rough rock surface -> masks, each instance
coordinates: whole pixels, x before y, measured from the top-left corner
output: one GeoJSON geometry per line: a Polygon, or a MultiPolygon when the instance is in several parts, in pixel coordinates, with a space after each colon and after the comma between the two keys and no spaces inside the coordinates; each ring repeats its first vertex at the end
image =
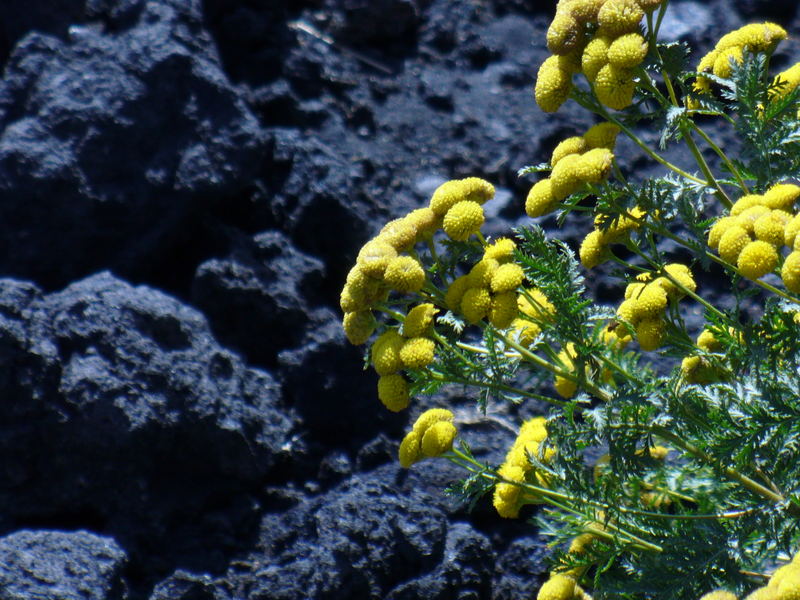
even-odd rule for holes
{"type": "MultiPolygon", "coordinates": [[[[593,120],[572,103],[554,116],[537,111],[530,96],[536,68],[545,56],[544,33],[555,3],[530,0],[11,0],[0,3],[0,386],[0,576],[3,598],[82,598],[148,600],[227,600],[279,598],[506,599],[531,597],[546,571],[544,545],[533,525],[499,520],[485,502],[469,514],[441,493],[459,472],[430,460],[404,472],[395,465],[396,446],[410,416],[387,413],[375,399],[375,375],[361,369],[361,352],[347,344],[339,326],[338,291],[358,248],[387,220],[427,201],[432,189],[448,178],[480,173],[498,185],[497,199],[488,205],[490,235],[523,223],[522,203],[530,181],[516,177],[520,166],[541,162],[560,139],[585,129],[593,120]]],[[[662,37],[702,49],[747,19],[768,18],[798,30],[800,17],[795,1],[674,0],[663,24],[662,37]]],[[[506,426],[542,407],[498,407],[488,421],[456,390],[441,398],[453,407],[478,457],[500,461],[510,438],[506,426]]],[[[618,152],[626,172],[648,174],[651,169],[631,142],[620,141],[618,152]]],[[[789,39],[773,59],[783,69],[800,55],[798,43],[789,39]]],[[[600,273],[589,285],[600,302],[616,298],[600,273]]],[[[574,223],[559,234],[576,248],[586,224],[574,223]]],[[[421,398],[411,416],[431,404],[421,398]]],[[[723,144],[733,141],[711,126],[723,144]]]]}

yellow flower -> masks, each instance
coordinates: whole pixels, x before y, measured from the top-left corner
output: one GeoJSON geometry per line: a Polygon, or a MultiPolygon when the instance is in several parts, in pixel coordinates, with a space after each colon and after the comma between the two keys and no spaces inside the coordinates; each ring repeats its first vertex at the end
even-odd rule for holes
{"type": "Polygon", "coordinates": [[[607,254],[607,248],[603,238],[602,232],[598,230],[592,230],[584,239],[579,250],[579,257],[582,264],[586,269],[591,269],[600,264],[604,261],[607,254]]]}
{"type": "Polygon", "coordinates": [[[800,85],[800,61],[788,69],[778,74],[775,78],[773,84],[773,88],[770,92],[770,97],[773,101],[786,96],[800,85]]]}
{"type": "Polygon", "coordinates": [[[555,197],[552,192],[552,182],[550,178],[546,178],[536,183],[531,189],[528,194],[525,205],[526,214],[533,219],[550,213],[558,206],[559,199],[555,197]]]}
{"type": "Polygon", "coordinates": [[[380,231],[378,238],[391,246],[399,252],[406,250],[412,247],[416,241],[417,237],[417,229],[406,217],[388,222],[380,231]]]}
{"type": "Polygon", "coordinates": [[[512,340],[515,337],[519,343],[526,348],[530,347],[536,338],[541,332],[541,328],[538,324],[519,318],[513,320],[511,325],[513,332],[512,340]]]}
{"type": "Polygon", "coordinates": [[[778,600],[800,600],[800,569],[795,568],[790,570],[785,577],[783,577],[777,587],[777,592],[776,596],[778,600]]]}
{"type": "Polygon", "coordinates": [[[562,158],[570,154],[581,154],[586,148],[586,143],[583,137],[579,136],[573,136],[560,142],[553,151],[550,162],[551,167],[556,165],[562,158]]]}
{"type": "Polygon", "coordinates": [[[399,333],[393,329],[389,329],[378,337],[373,344],[371,350],[371,357],[374,368],[379,375],[387,375],[394,374],[402,368],[402,362],[400,356],[400,350],[405,341],[399,333]]]}
{"type": "Polygon", "coordinates": [[[577,584],[573,578],[562,574],[554,574],[546,581],[540,589],[537,595],[537,600],[575,600],[577,584]]]}
{"type": "MultiPolygon", "coordinates": [[[[501,518],[515,518],[519,515],[521,488],[511,483],[502,482],[495,485],[493,497],[493,505],[501,518]]],[[[517,482],[525,482],[525,471],[518,466],[508,465],[501,469],[499,473],[502,477],[510,481],[517,482]]]]}
{"type": "Polygon", "coordinates": [[[432,326],[434,317],[439,311],[432,303],[425,303],[412,308],[404,319],[402,331],[404,337],[409,338],[413,338],[425,335],[432,326]]]}
{"type": "Polygon", "coordinates": [[[783,264],[781,272],[781,277],[786,288],[793,293],[800,293],[800,252],[796,251],[792,251],[786,258],[783,264]]]}
{"type": "Polygon", "coordinates": [[[597,20],[599,11],[605,1],[606,0],[573,0],[568,6],[570,12],[575,19],[581,23],[595,23],[597,20]]]}
{"type": "Polygon", "coordinates": [[[777,591],[777,590],[786,579],[791,576],[800,574],[800,569],[798,569],[798,565],[793,561],[775,570],[770,579],[767,586],[769,589],[777,591]]]}
{"type": "Polygon", "coordinates": [[[373,277],[382,277],[387,266],[390,261],[398,256],[395,248],[380,238],[376,238],[366,243],[360,251],[357,257],[357,264],[360,268],[363,274],[373,277]]]}
{"type": "Polygon", "coordinates": [[[450,180],[440,185],[433,193],[430,203],[430,208],[437,216],[442,217],[447,213],[449,209],[457,203],[465,199],[466,191],[464,184],[461,180],[450,180]]]}
{"type": "Polygon", "coordinates": [[[421,441],[421,434],[413,429],[405,436],[400,445],[399,450],[399,460],[401,467],[407,469],[422,458],[421,441]]]}
{"type": "Polygon", "coordinates": [[[594,184],[598,183],[607,179],[612,167],[613,159],[613,155],[607,148],[595,148],[579,156],[576,165],[577,175],[582,182],[594,184]]]}
{"type": "Polygon", "coordinates": [[[696,283],[688,266],[678,263],[673,263],[665,266],[664,270],[678,285],[677,285],[667,277],[658,277],[653,283],[661,286],[667,294],[670,299],[678,300],[687,293],[682,289],[685,288],[691,292],[695,292],[697,287],[696,283]]]}
{"type": "Polygon", "coordinates": [[[565,55],[576,49],[580,45],[583,35],[583,28],[575,19],[571,14],[565,11],[557,12],[547,31],[546,38],[547,48],[555,55],[565,55]]]}
{"type": "Polygon", "coordinates": [[[800,196],[800,186],[793,184],[784,184],[775,184],[767,190],[763,196],[764,205],[772,209],[791,210],[795,202],[800,196]]]}
{"type": "Polygon", "coordinates": [[[782,246],[784,242],[784,230],[790,219],[789,214],[779,210],[773,210],[759,217],[754,223],[753,228],[756,239],[769,243],[778,248],[782,246]]]}
{"type": "Polygon", "coordinates": [[[524,293],[518,296],[518,305],[520,312],[532,319],[542,321],[549,320],[555,313],[555,307],[539,289],[531,288],[526,290],[527,297],[524,293]]]}
{"type": "Polygon", "coordinates": [[[698,335],[696,342],[697,347],[708,352],[717,352],[721,350],[721,344],[717,339],[712,331],[705,329],[698,335]]]}
{"type": "Polygon", "coordinates": [[[514,290],[521,285],[524,278],[524,273],[522,267],[515,263],[510,263],[499,266],[492,276],[491,283],[491,290],[495,293],[500,293],[514,290]]]}
{"type": "Polygon", "coordinates": [[[441,225],[441,218],[428,207],[423,207],[412,211],[406,216],[407,221],[415,227],[417,232],[417,241],[430,238],[441,225]]]}
{"type": "Polygon", "coordinates": [[[609,244],[617,241],[631,231],[638,229],[640,225],[638,220],[644,218],[645,212],[637,207],[621,215],[617,215],[613,217],[609,215],[599,214],[595,217],[594,223],[595,228],[602,232],[602,239],[604,243],[609,244]]]}
{"type": "Polygon", "coordinates": [[[340,304],[343,312],[353,312],[369,308],[372,303],[380,299],[384,293],[385,287],[381,280],[368,276],[360,265],[356,265],[348,274],[347,281],[342,291],[340,298],[340,304]]]}
{"type": "Polygon", "coordinates": [[[469,287],[489,287],[492,279],[500,264],[496,259],[485,257],[473,266],[468,275],[469,287]]]}
{"type": "Polygon", "coordinates": [[[388,410],[395,412],[399,412],[407,408],[409,401],[409,394],[408,385],[405,379],[399,373],[380,376],[378,383],[378,395],[380,400],[388,410]]]}
{"type": "Polygon", "coordinates": [[[708,244],[711,248],[716,250],[719,246],[719,242],[723,234],[730,228],[734,226],[738,226],[738,218],[731,216],[725,216],[718,219],[711,228],[708,235],[708,244]]]}
{"type": "Polygon", "coordinates": [[[596,79],[598,73],[608,62],[608,54],[612,39],[608,37],[595,35],[588,43],[584,49],[582,54],[581,63],[582,70],[587,79],[593,83],[596,79]]]}
{"type": "Polygon", "coordinates": [[[654,319],[645,319],[640,321],[636,328],[636,336],[640,346],[643,351],[653,351],[662,346],[665,335],[666,323],[659,317],[654,319]]]}
{"type": "Polygon", "coordinates": [[[765,206],[763,196],[755,194],[750,194],[741,197],[734,203],[730,211],[730,216],[737,216],[741,214],[746,210],[756,206],[765,206]]]}
{"type": "Polygon", "coordinates": [[[557,56],[550,56],[543,62],[538,71],[535,87],[535,98],[538,105],[544,112],[556,112],[561,105],[567,100],[572,88],[572,74],[563,68],[557,56]]]}
{"type": "Polygon", "coordinates": [[[440,421],[431,425],[424,433],[421,444],[422,454],[427,457],[436,457],[441,455],[451,449],[454,440],[457,434],[457,430],[453,423],[448,421],[440,421]]]}
{"type": "Polygon", "coordinates": [[[516,248],[516,244],[511,239],[505,238],[500,238],[484,250],[484,258],[487,258],[497,260],[501,264],[512,260],[514,251],[516,248]]]}
{"type": "Polygon", "coordinates": [[[423,337],[416,337],[406,340],[399,352],[399,356],[405,368],[412,369],[419,369],[427,367],[434,360],[435,350],[435,345],[433,340],[423,337]]]}
{"type": "Polygon", "coordinates": [[[740,64],[743,62],[743,48],[740,46],[735,46],[718,53],[714,62],[713,69],[712,69],[715,76],[722,78],[729,78],[733,71],[732,66],[733,62],[740,64]]]}
{"type": "Polygon", "coordinates": [[[650,12],[661,6],[664,0],[637,0],[642,9],[646,12],[650,12]]]}
{"type": "Polygon", "coordinates": [[[608,52],[608,62],[615,67],[623,69],[628,68],[634,68],[643,62],[648,52],[649,46],[644,37],[638,33],[630,33],[621,36],[615,39],[610,46],[608,52]]]}
{"type": "Polygon", "coordinates": [[[425,273],[420,263],[410,256],[398,256],[390,261],[387,266],[384,276],[384,280],[390,288],[399,292],[416,292],[420,290],[424,284],[425,280],[425,273]]]}
{"type": "Polygon", "coordinates": [[[775,595],[773,590],[765,586],[764,587],[758,588],[749,594],[744,600],[776,600],[775,595]]]}
{"type": "Polygon", "coordinates": [[[751,235],[754,233],[754,227],[755,221],[761,217],[770,213],[770,209],[765,206],[757,205],[749,208],[740,213],[737,218],[737,224],[751,235]]]}
{"type": "Polygon", "coordinates": [[[518,313],[517,298],[517,294],[511,290],[494,296],[491,301],[488,317],[491,324],[498,329],[506,329],[512,324],[518,313]]]}
{"type": "Polygon", "coordinates": [[[640,320],[653,319],[659,317],[666,308],[668,301],[668,297],[666,292],[662,286],[654,282],[646,285],[639,295],[633,301],[634,320],[640,320]]]}
{"type": "Polygon", "coordinates": [[[786,39],[787,33],[785,29],[774,23],[767,22],[761,23],[748,24],[723,36],[715,46],[715,50],[722,52],[736,46],[743,47],[747,47],[753,52],[771,52],[780,41],[786,39]]]}
{"type": "Polygon", "coordinates": [[[445,295],[445,303],[449,310],[455,313],[460,312],[461,303],[464,295],[470,287],[469,278],[468,276],[461,276],[454,280],[450,285],[445,295]]]}
{"type": "Polygon", "coordinates": [[[376,328],[376,322],[370,310],[345,313],[343,320],[343,328],[346,336],[349,342],[354,345],[361,345],[366,343],[376,328]]]}
{"type": "Polygon", "coordinates": [[[798,233],[800,233],[800,214],[796,215],[786,224],[784,232],[784,244],[792,248],[798,233]]]}
{"type": "Polygon", "coordinates": [[[491,297],[487,288],[470,288],[464,295],[461,305],[461,311],[467,321],[472,324],[476,324],[486,316],[491,306],[491,297]]]}
{"type": "Polygon", "coordinates": [[[579,189],[584,183],[581,179],[581,155],[574,154],[570,154],[561,159],[551,172],[551,196],[554,200],[558,201],[562,200],[579,189]]]}
{"type": "Polygon", "coordinates": [[[479,231],[484,222],[484,214],[481,205],[473,201],[460,201],[450,208],[444,217],[443,228],[446,234],[452,239],[458,241],[465,241],[472,235],[479,231]]]}
{"type": "Polygon", "coordinates": [[[733,593],[729,591],[720,590],[716,590],[703,595],[699,600],[738,600],[738,597],[733,593]]]}
{"type": "Polygon", "coordinates": [[[608,64],[603,67],[598,73],[595,82],[595,90],[598,100],[607,107],[617,110],[622,110],[632,104],[635,87],[632,71],[625,69],[620,69],[608,64]]]}
{"type": "Polygon", "coordinates": [[[639,296],[645,287],[646,284],[642,282],[632,282],[627,285],[624,294],[625,299],[635,298],[639,296]]]}
{"type": "Polygon", "coordinates": [[[600,9],[598,15],[598,22],[601,32],[605,35],[613,37],[617,37],[636,30],[644,16],[644,12],[639,4],[634,0],[607,0],[600,9]]]}
{"type": "Polygon", "coordinates": [[[721,236],[718,247],[720,257],[727,262],[732,264],[736,264],[740,253],[749,242],[750,244],[751,239],[747,231],[738,225],[731,227],[721,236]]]}
{"type": "Polygon", "coordinates": [[[482,205],[493,198],[495,193],[495,188],[491,183],[481,178],[475,177],[469,177],[464,179],[460,180],[463,187],[464,195],[464,200],[472,201],[482,205]]]}
{"type": "Polygon", "coordinates": [[[608,122],[601,122],[589,128],[583,136],[589,148],[606,148],[612,152],[615,147],[617,137],[620,132],[620,128],[615,124],[608,122]]]}
{"type": "MultiPolygon", "coordinates": [[[[566,399],[572,398],[577,390],[577,383],[572,380],[559,375],[555,377],[554,387],[559,395],[566,399]]],[[[558,353],[558,358],[563,365],[566,371],[571,372],[574,370],[574,363],[572,359],[575,357],[574,344],[569,343],[558,353]]]]}
{"type": "Polygon", "coordinates": [[[452,422],[454,418],[453,414],[450,410],[439,408],[433,408],[425,411],[418,417],[413,426],[412,431],[418,433],[421,442],[421,440],[424,434],[432,425],[438,422],[452,422]]]}

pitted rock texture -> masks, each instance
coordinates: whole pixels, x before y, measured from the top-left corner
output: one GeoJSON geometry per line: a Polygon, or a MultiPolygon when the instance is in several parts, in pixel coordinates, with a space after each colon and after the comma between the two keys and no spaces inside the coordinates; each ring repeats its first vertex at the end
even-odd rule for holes
{"type": "Polygon", "coordinates": [[[6,600],[104,600],[110,598],[124,599],[128,597],[123,575],[127,556],[112,538],[99,536],[85,531],[66,532],[41,530],[22,530],[0,539],[0,595],[6,600]]]}
{"type": "MultiPolygon", "coordinates": [[[[571,102],[555,115],[544,115],[534,105],[531,92],[555,1],[511,0],[14,0],[0,3],[0,363],[0,549],[23,549],[48,573],[35,581],[18,569],[20,553],[0,562],[20,597],[70,597],[143,600],[248,600],[272,598],[514,599],[532,597],[546,572],[544,543],[531,524],[500,520],[485,500],[470,514],[443,496],[442,488],[461,474],[448,464],[428,460],[405,472],[396,465],[397,446],[407,423],[433,401],[419,398],[406,414],[387,413],[376,399],[374,373],[362,370],[362,350],[347,345],[339,324],[338,291],[360,246],[388,220],[424,203],[442,180],[475,173],[497,185],[497,199],[486,205],[491,236],[528,222],[522,208],[531,180],[517,177],[518,168],[545,160],[559,139],[582,132],[594,119],[571,102]]],[[[771,18],[798,31],[800,16],[795,2],[673,0],[662,28],[664,40],[688,42],[700,51],[746,19],[771,18]]],[[[481,459],[499,463],[512,436],[507,429],[542,407],[499,407],[485,420],[458,389],[436,399],[454,408],[463,433],[481,459]]],[[[624,173],[646,176],[656,173],[632,143],[621,139],[617,151],[624,173]]],[[[782,69],[800,57],[798,42],[789,39],[772,60],[782,69]]],[[[601,303],[617,299],[600,270],[588,285],[601,303]]],[[[577,220],[556,234],[576,248],[589,225],[577,220]]],[[[713,122],[707,129],[725,145],[735,142],[713,122]]],[[[669,158],[684,166],[687,157],[668,151],[669,158]]],[[[642,136],[654,143],[659,133],[643,129],[642,136]]],[[[539,221],[555,233],[555,218],[539,221]]]]}

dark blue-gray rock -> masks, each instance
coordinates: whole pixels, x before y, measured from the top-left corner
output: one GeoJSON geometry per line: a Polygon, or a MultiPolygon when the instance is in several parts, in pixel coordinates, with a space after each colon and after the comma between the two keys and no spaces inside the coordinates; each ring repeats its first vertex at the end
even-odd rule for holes
{"type": "Polygon", "coordinates": [[[149,600],[226,600],[231,597],[224,593],[211,576],[207,575],[200,575],[182,570],[178,570],[169,577],[161,582],[155,587],[149,600]]]}
{"type": "Polygon", "coordinates": [[[324,297],[319,290],[325,283],[323,266],[320,261],[297,251],[286,236],[277,231],[267,231],[253,237],[235,236],[230,254],[222,258],[213,258],[201,264],[197,271],[192,289],[193,302],[207,317],[217,338],[225,345],[242,353],[250,363],[274,366],[279,350],[298,345],[304,336],[311,305],[323,303],[324,297]]]}
{"type": "Polygon", "coordinates": [[[84,531],[71,532],[40,530],[20,530],[0,539],[0,596],[5,600],[123,600],[129,597],[123,576],[127,558],[126,554],[113,538],[100,536],[84,531]]]}
{"type": "Polygon", "coordinates": [[[268,373],[247,368],[236,355],[218,346],[201,314],[169,296],[146,287],[134,287],[104,272],[47,296],[28,284],[0,280],[0,338],[4,360],[0,367],[3,401],[0,409],[0,526],[7,527],[18,521],[68,515],[83,526],[103,525],[134,557],[147,556],[145,571],[167,569],[176,562],[201,569],[225,566],[228,554],[246,545],[261,504],[254,494],[260,481],[283,458],[293,422],[290,410],[281,404],[279,387],[268,373]]]}
{"type": "Polygon", "coordinates": [[[5,75],[0,84],[0,192],[3,196],[0,221],[14,225],[0,230],[0,271],[56,287],[100,268],[111,268],[141,278],[156,278],[169,283],[166,274],[206,253],[209,235],[201,235],[204,215],[223,203],[229,207],[250,184],[265,149],[266,139],[257,120],[222,71],[210,37],[203,28],[200,0],[145,2],[131,27],[107,32],[99,23],[69,25],[65,39],[33,31],[19,41],[6,65],[5,75]]]}

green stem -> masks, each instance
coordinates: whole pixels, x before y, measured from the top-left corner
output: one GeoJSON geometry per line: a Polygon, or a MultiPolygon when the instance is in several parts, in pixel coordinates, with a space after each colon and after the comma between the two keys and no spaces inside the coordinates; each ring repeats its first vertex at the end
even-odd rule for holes
{"type": "Polygon", "coordinates": [[[516,387],[488,382],[484,382],[467,378],[453,378],[428,368],[428,372],[432,378],[445,383],[451,383],[463,385],[480,387],[500,392],[504,392],[550,403],[563,408],[565,403],[549,397],[533,393],[516,387]]]}
{"type": "Polygon", "coordinates": [[[686,126],[682,126],[683,137],[687,144],[697,163],[707,180],[708,186],[715,188],[715,194],[725,206],[729,210],[733,204],[731,200],[721,186],[711,171],[706,161],[692,137],[691,131],[686,128],[686,126]]]}
{"type": "Polygon", "coordinates": [[[740,187],[745,194],[749,194],[750,190],[733,163],[719,146],[694,122],[692,120],[691,125],[693,129],[720,158],[726,165],[731,174],[735,177],[740,187]]]}

